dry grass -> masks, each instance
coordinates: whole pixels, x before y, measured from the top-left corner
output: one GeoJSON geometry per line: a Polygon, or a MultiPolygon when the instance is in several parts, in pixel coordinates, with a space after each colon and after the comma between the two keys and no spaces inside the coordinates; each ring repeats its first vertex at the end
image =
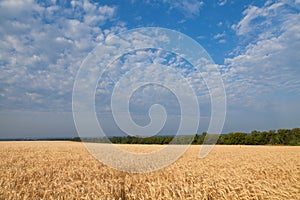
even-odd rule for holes
{"type": "MultiPolygon", "coordinates": [[[[197,159],[200,146],[192,146],[177,162],[162,170],[145,174],[130,174],[112,169],[100,163],[90,155],[81,143],[69,142],[0,142],[0,199],[300,199],[300,147],[250,146],[216,146],[212,152],[204,159],[197,159]]],[[[125,149],[134,150],[138,147],[123,145],[125,149]]],[[[145,146],[145,153],[156,146],[145,146]]]]}

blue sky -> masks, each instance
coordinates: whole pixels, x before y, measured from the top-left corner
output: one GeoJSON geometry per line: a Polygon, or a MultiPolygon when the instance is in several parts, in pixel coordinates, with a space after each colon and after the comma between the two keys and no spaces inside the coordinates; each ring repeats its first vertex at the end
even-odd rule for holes
{"type": "MultiPolygon", "coordinates": [[[[227,115],[223,132],[261,130],[300,127],[300,121],[300,33],[300,0],[272,1],[246,1],[213,0],[207,1],[185,0],[168,0],[94,1],[63,1],[1,0],[0,5],[0,64],[1,68],[0,79],[0,137],[54,137],[77,136],[72,116],[72,90],[77,71],[85,57],[99,44],[103,43],[111,36],[133,28],[146,27],[162,27],[178,31],[190,37],[202,45],[214,61],[223,79],[227,100],[227,115]]],[[[103,112],[109,101],[100,93],[96,95],[98,114],[108,133],[118,133],[119,129],[115,125],[103,112]]],[[[164,89],[157,93],[148,88],[147,96],[140,96],[148,107],[155,99],[168,105],[179,105],[169,100],[172,95],[164,97],[164,89]]],[[[201,100],[202,120],[199,132],[207,130],[210,104],[208,97],[204,95],[201,100]]],[[[132,107],[136,114],[132,117],[141,124],[146,125],[144,104],[136,103],[132,107]]],[[[178,125],[178,119],[171,118],[163,131],[171,134],[178,125]]],[[[161,56],[150,51],[151,56],[161,56]]],[[[115,71],[120,72],[116,66],[115,71]]],[[[101,91],[101,83],[98,90],[101,91]]]]}

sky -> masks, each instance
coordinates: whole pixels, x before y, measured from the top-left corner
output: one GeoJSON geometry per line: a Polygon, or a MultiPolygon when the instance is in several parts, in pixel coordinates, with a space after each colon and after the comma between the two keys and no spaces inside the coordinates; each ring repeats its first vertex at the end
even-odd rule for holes
{"type": "MultiPolygon", "coordinates": [[[[264,130],[300,127],[300,13],[300,0],[277,1],[223,0],[209,0],[205,1],[189,0],[142,0],[64,1],[0,0],[0,138],[49,137],[73,137],[78,135],[73,118],[72,109],[72,93],[77,74],[84,60],[95,47],[105,43],[115,35],[137,28],[150,27],[160,27],[177,31],[198,42],[210,56],[223,82],[226,95],[226,116],[222,133],[241,131],[264,130]]],[[[183,74],[188,83],[192,85],[200,105],[199,133],[207,130],[211,113],[210,94],[203,78],[203,72],[193,72],[191,63],[179,56],[168,52],[152,49],[134,51],[123,55],[111,65],[109,69],[102,74],[96,87],[95,108],[99,123],[108,135],[117,135],[123,133],[112,117],[111,98],[114,87],[121,83],[131,85],[123,77],[135,78],[148,75],[164,84],[172,84],[174,89],[184,82],[178,82],[175,75],[168,79],[161,74],[173,75],[172,68],[183,74]],[[138,74],[127,73],[133,66],[145,67],[143,71],[134,71],[138,74]],[[171,68],[159,68],[160,64],[171,68]]],[[[180,121],[180,103],[172,91],[159,85],[149,84],[138,89],[131,95],[129,108],[134,121],[144,127],[150,122],[148,111],[152,104],[162,104],[169,115],[160,133],[169,135],[177,131],[180,121]]],[[[138,38],[143,41],[151,42],[151,38],[138,38]]]]}

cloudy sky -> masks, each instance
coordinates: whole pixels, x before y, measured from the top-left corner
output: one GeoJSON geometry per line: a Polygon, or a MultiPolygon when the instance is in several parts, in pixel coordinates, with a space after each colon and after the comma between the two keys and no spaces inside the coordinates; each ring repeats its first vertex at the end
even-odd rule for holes
{"type": "MultiPolygon", "coordinates": [[[[223,132],[261,130],[300,127],[300,13],[300,0],[272,1],[263,1],[211,0],[207,1],[187,0],[168,0],[157,1],[145,0],[117,1],[113,0],[93,1],[64,1],[0,0],[0,134],[0,138],[21,137],[64,137],[77,135],[72,115],[72,92],[76,75],[83,61],[96,46],[105,43],[112,36],[134,28],[149,27],[160,27],[174,30],[183,33],[197,42],[205,49],[212,59],[222,78],[226,92],[227,112],[223,132]]],[[[201,120],[199,132],[206,131],[209,122],[211,104],[208,91],[199,74],[192,72],[192,66],[178,55],[153,49],[128,53],[122,56],[103,74],[97,86],[95,98],[97,115],[107,134],[117,134],[121,132],[111,117],[110,99],[114,86],[118,85],[118,78],[127,73],[128,67],[145,65],[150,67],[145,68],[144,72],[136,71],[141,74],[150,74],[154,80],[159,79],[162,75],[153,64],[167,65],[183,73],[188,81],[192,83],[200,105],[201,120]]],[[[154,104],[162,104],[169,115],[162,133],[171,134],[178,128],[179,104],[172,92],[160,86],[147,85],[136,90],[132,95],[129,107],[136,124],[145,125],[149,122],[148,109],[154,104]]],[[[135,73],[127,75],[135,78],[135,73]]]]}

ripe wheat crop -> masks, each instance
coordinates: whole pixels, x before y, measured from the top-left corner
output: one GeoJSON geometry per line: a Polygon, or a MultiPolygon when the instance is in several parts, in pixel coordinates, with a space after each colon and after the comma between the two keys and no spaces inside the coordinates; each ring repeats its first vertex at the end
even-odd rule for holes
{"type": "MultiPolygon", "coordinates": [[[[294,199],[300,199],[300,147],[282,146],[216,146],[210,154],[202,160],[197,157],[201,146],[191,146],[181,158],[171,165],[161,170],[143,174],[134,174],[118,171],[100,163],[89,154],[82,143],[72,142],[0,142],[0,199],[185,199],[294,199]]],[[[119,145],[128,151],[147,152],[160,148],[160,146],[152,145],[147,146],[129,145],[119,145]]]]}

